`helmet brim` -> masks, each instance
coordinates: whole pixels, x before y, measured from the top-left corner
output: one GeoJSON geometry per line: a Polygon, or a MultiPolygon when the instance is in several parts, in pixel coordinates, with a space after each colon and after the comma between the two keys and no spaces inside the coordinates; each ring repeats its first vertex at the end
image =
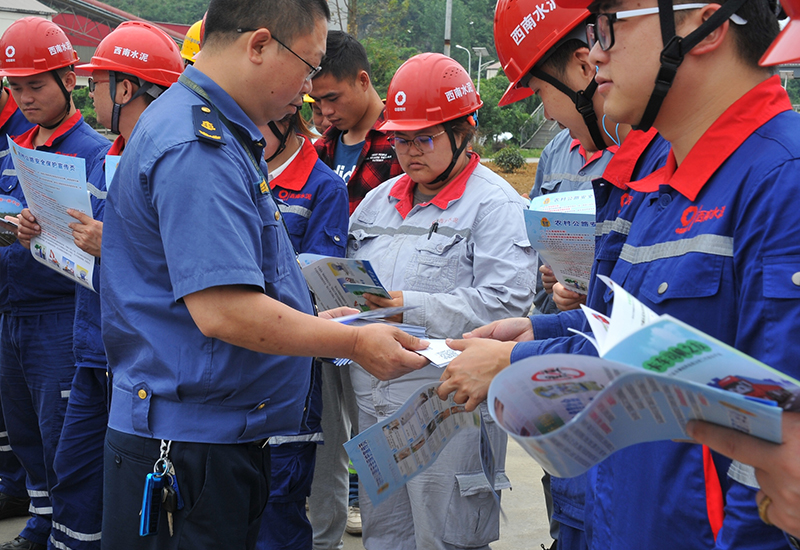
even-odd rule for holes
{"type": "Polygon", "coordinates": [[[770,66],[788,63],[792,63],[800,61],[800,20],[791,19],[788,23],[762,57],[758,63],[762,66],[770,66]]]}
{"type": "Polygon", "coordinates": [[[527,85],[523,85],[521,79],[516,83],[511,83],[502,96],[498,104],[501,107],[517,102],[533,95],[533,91],[527,85]]]}

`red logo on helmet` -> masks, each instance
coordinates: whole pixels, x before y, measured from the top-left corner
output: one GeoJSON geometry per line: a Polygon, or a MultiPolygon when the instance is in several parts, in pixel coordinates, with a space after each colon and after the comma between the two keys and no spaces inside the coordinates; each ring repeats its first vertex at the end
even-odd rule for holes
{"type": "Polygon", "coordinates": [[[711,210],[703,210],[702,204],[700,207],[694,206],[687,207],[683,212],[681,218],[682,227],[675,229],[676,233],[680,234],[687,233],[695,223],[701,223],[710,220],[721,218],[724,214],[725,210],[725,206],[711,210]]]}

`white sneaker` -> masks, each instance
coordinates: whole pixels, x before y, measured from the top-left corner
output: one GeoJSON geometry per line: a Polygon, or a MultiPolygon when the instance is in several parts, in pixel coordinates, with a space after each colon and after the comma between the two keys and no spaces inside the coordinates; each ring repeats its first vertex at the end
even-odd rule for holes
{"type": "Polygon", "coordinates": [[[351,535],[362,535],[362,524],[360,510],[359,506],[349,506],[345,532],[351,535]]]}

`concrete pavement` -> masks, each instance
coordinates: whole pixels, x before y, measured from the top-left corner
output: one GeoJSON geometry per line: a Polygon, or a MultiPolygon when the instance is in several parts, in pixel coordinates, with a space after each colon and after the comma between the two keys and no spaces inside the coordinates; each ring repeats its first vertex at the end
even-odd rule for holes
{"type": "MultiPolygon", "coordinates": [[[[548,548],[551,543],[540,479],[543,473],[541,469],[517,443],[510,439],[508,446],[506,470],[514,489],[504,492],[502,497],[503,509],[507,517],[506,523],[501,518],[501,535],[500,540],[491,545],[493,550],[539,550],[542,543],[548,548]]],[[[24,527],[26,518],[13,518],[0,521],[0,543],[14,539],[24,527]]],[[[355,537],[345,534],[344,543],[344,550],[357,550],[363,548],[360,537],[355,537]]]]}

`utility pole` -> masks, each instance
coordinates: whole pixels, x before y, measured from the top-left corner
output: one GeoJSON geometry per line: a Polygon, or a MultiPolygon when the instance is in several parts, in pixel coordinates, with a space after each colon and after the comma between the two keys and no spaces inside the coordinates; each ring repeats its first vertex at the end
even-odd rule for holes
{"type": "Polygon", "coordinates": [[[445,28],[444,43],[444,47],[443,54],[448,57],[450,57],[451,28],[452,10],[452,0],[446,0],[445,28]]]}

